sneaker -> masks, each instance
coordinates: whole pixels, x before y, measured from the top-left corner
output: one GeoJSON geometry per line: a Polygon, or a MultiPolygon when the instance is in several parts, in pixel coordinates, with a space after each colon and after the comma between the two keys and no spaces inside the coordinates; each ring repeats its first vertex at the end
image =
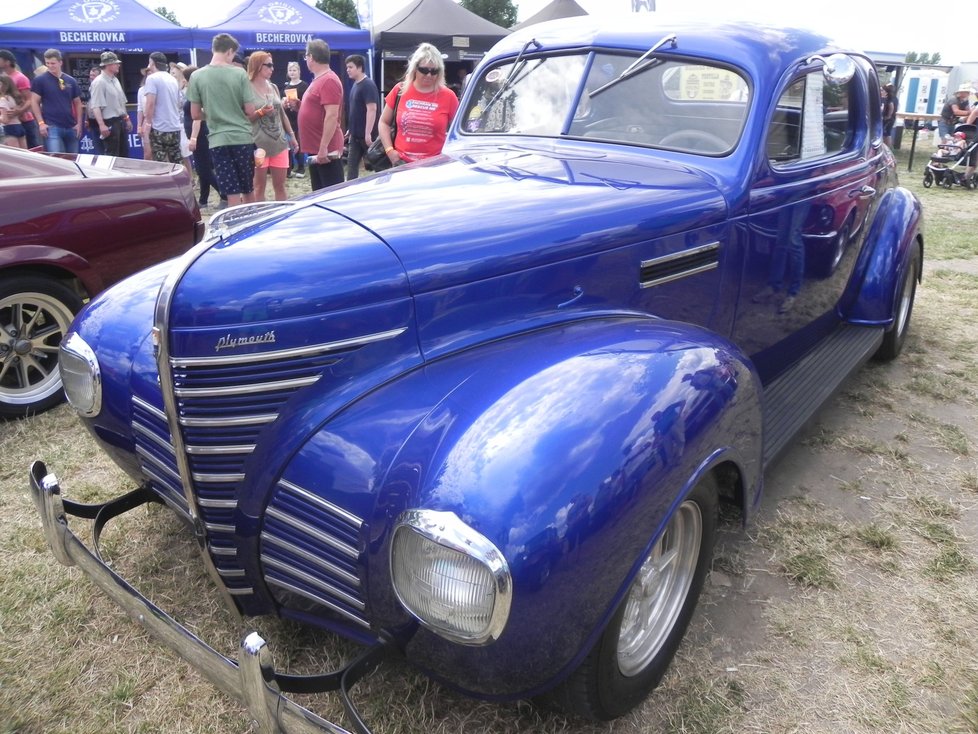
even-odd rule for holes
{"type": "Polygon", "coordinates": [[[287,172],[287,179],[291,179],[293,178],[295,174],[294,173],[290,168],[287,172]]]}
{"type": "Polygon", "coordinates": [[[781,303],[779,306],[778,311],[779,314],[784,314],[791,310],[795,302],[796,297],[792,295],[788,295],[781,303]]]}
{"type": "Polygon", "coordinates": [[[755,304],[767,303],[777,292],[772,286],[768,285],[754,295],[751,300],[755,304]]]}
{"type": "Polygon", "coordinates": [[[301,171],[294,173],[295,178],[297,178],[301,179],[306,177],[305,173],[301,171]]]}

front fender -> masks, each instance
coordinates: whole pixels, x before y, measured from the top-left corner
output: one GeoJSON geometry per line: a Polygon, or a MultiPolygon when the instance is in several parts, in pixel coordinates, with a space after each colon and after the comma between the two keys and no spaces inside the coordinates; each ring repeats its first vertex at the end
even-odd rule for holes
{"type": "MultiPolygon", "coordinates": [[[[738,465],[745,487],[760,486],[761,424],[759,383],[751,366],[737,349],[716,335],[688,325],[648,319],[595,319],[487,345],[425,367],[423,381],[451,388],[415,427],[390,465],[374,515],[370,551],[370,604],[375,621],[388,628],[405,624],[405,615],[389,589],[389,528],[403,510],[419,508],[450,511],[488,538],[505,556],[512,571],[514,594],[509,621],[498,641],[484,647],[463,647],[420,628],[406,644],[407,657],[435,677],[477,695],[499,698],[527,696],[546,689],[577,666],[601,632],[628,587],[633,574],[676,503],[703,471],[724,460],[738,465]]],[[[374,396],[389,405],[392,392],[412,389],[412,380],[374,396]]]]}
{"type": "Polygon", "coordinates": [[[844,318],[852,323],[889,326],[895,316],[900,287],[914,247],[918,246],[919,238],[922,256],[922,211],[920,202],[909,190],[898,187],[887,191],[875,214],[854,272],[841,301],[841,311],[844,318]]]}

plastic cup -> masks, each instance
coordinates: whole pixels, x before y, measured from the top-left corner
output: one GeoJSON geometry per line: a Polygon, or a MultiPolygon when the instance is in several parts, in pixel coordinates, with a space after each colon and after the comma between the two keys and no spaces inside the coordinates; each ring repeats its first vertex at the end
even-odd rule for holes
{"type": "Polygon", "coordinates": [[[263,148],[257,148],[254,153],[255,161],[256,164],[261,165],[265,160],[267,153],[263,148]]]}
{"type": "Polygon", "coordinates": [[[285,96],[290,100],[297,100],[298,98],[297,89],[293,88],[285,88],[285,96]]]}

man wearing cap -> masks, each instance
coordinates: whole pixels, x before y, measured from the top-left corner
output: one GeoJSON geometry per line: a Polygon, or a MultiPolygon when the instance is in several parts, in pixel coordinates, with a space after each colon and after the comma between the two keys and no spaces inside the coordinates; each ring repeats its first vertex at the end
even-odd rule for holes
{"type": "Polygon", "coordinates": [[[68,74],[63,73],[63,59],[60,51],[52,48],[44,52],[44,63],[47,73],[36,76],[31,83],[32,112],[37,121],[45,150],[49,152],[78,153],[84,119],[78,82],[68,74]]]}
{"type": "Polygon", "coordinates": [[[101,54],[100,62],[101,74],[91,83],[89,106],[98,127],[99,135],[105,154],[120,157],[129,157],[129,133],[131,129],[131,122],[126,109],[127,100],[118,77],[122,63],[115,53],[108,51],[101,54]]]}
{"type": "Polygon", "coordinates": [[[27,76],[20,72],[17,66],[15,55],[9,49],[0,49],[0,73],[4,73],[11,78],[21,95],[22,101],[20,105],[13,110],[14,115],[19,117],[24,128],[28,148],[40,147],[41,142],[37,123],[31,111],[32,104],[31,83],[27,76]]]}
{"type": "Polygon", "coordinates": [[[940,138],[942,142],[952,133],[958,122],[968,117],[970,110],[970,98],[972,91],[971,84],[963,84],[946,102],[941,112],[941,118],[938,124],[940,138]]]}
{"type": "Polygon", "coordinates": [[[145,84],[145,92],[144,133],[148,134],[153,157],[155,161],[183,164],[183,157],[181,153],[180,134],[182,127],[182,111],[179,100],[179,87],[177,81],[169,72],[169,62],[163,52],[152,52],[149,57],[149,72],[145,84]]]}

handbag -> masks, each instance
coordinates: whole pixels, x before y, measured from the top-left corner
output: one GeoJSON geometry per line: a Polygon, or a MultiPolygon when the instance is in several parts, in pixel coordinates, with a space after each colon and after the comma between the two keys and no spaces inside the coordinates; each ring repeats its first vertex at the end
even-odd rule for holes
{"type": "MultiPolygon", "coordinates": [[[[391,168],[392,164],[385,150],[383,143],[379,136],[372,143],[364,155],[364,164],[366,169],[370,171],[379,172],[391,168]]],[[[396,128],[397,112],[403,88],[403,83],[398,88],[398,92],[395,101],[394,112],[391,127],[391,141],[393,146],[396,135],[396,128]]]]}

